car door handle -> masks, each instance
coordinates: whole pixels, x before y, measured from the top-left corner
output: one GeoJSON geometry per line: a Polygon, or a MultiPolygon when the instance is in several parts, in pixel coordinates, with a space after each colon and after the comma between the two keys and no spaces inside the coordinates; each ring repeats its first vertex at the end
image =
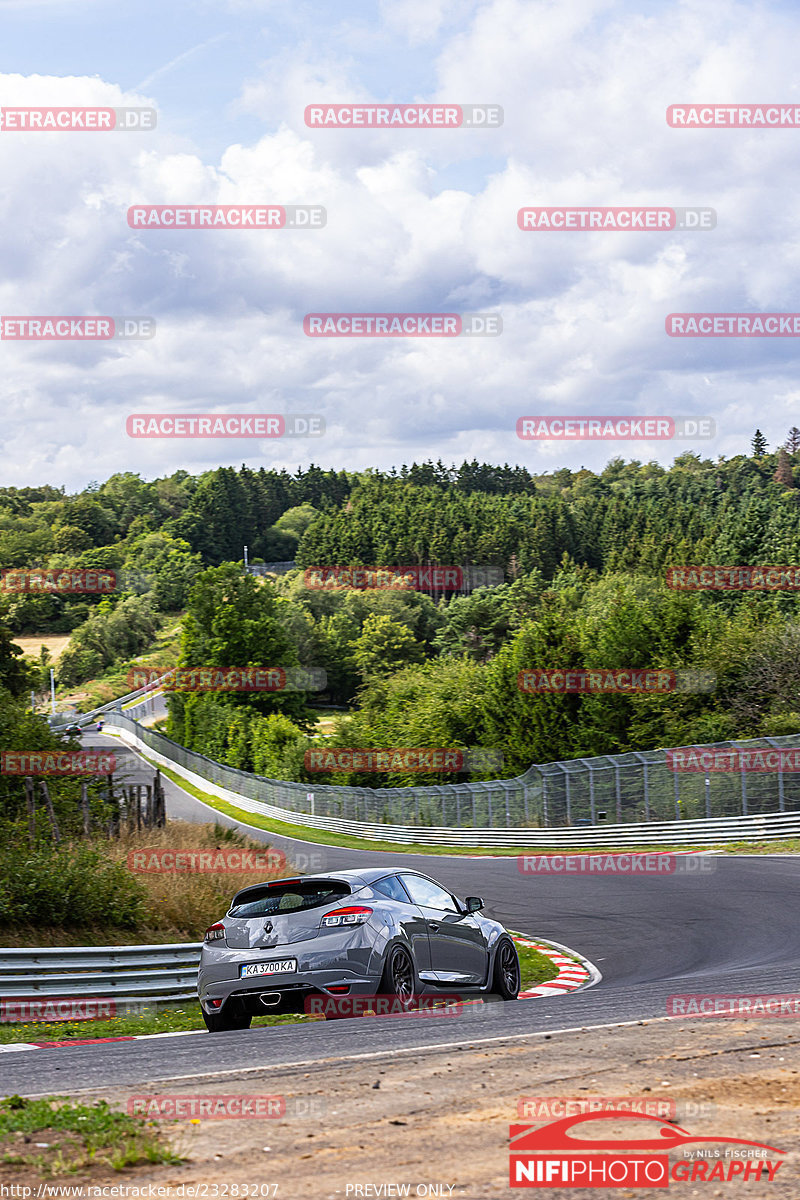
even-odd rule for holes
{"type": "Polygon", "coordinates": [[[434,931],[438,931],[440,925],[436,922],[428,922],[428,926],[429,930],[434,931]]]}

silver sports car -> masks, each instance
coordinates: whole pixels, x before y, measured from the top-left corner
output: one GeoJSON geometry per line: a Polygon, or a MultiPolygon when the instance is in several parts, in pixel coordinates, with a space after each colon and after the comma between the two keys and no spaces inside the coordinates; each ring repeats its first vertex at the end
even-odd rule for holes
{"type": "MultiPolygon", "coordinates": [[[[445,996],[516,1000],[520,987],[519,961],[513,941],[501,923],[482,915],[483,901],[477,897],[458,898],[426,875],[400,867],[383,867],[288,878],[252,885],[235,894],[228,914],[205,932],[198,979],[198,993],[206,1025],[211,1032],[248,1028],[253,1015],[286,1012],[331,1011],[318,1005],[340,998],[390,997],[402,1012],[419,1006],[422,997],[445,996]]],[[[338,1015],[351,1015],[345,1003],[338,1015]]]]}

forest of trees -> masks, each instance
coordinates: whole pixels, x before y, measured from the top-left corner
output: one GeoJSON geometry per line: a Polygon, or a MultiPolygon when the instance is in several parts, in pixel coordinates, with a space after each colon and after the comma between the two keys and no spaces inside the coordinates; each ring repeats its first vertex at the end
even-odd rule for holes
{"type": "MultiPolygon", "coordinates": [[[[181,666],[316,666],[328,674],[325,694],[202,694],[170,697],[169,733],[178,741],[232,765],[283,778],[308,779],[303,753],[312,745],[313,707],[320,700],[347,708],[325,744],[343,746],[485,746],[503,751],[508,776],[538,762],[648,748],[800,731],[797,655],[800,631],[795,593],[674,592],[665,583],[666,567],[689,564],[800,564],[800,431],[792,429],[786,444],[771,454],[758,431],[749,454],[712,461],[686,451],[669,467],[614,459],[598,474],[582,468],[535,475],[522,467],[425,463],[390,472],[280,471],[220,468],[195,478],[182,471],[150,483],[125,473],[70,497],[52,488],[0,489],[0,562],[4,566],[105,566],[135,573],[130,589],[105,598],[0,594],[0,620],[12,634],[75,631],[58,667],[60,683],[75,684],[144,649],[165,613],[184,612],[181,666]],[[714,673],[717,687],[706,694],[544,696],[521,693],[516,682],[521,669],[570,667],[697,668],[714,673]],[[498,566],[506,582],[465,595],[431,595],[421,591],[308,587],[302,568],[314,565],[410,565],[431,563],[498,566]],[[245,543],[253,560],[296,559],[298,569],[278,578],[245,576],[241,559],[245,543]]],[[[325,780],[382,786],[444,779],[360,774],[325,780]]],[[[6,711],[20,693],[19,679],[2,694],[6,711]]],[[[8,648],[6,668],[25,672],[8,648]]]]}

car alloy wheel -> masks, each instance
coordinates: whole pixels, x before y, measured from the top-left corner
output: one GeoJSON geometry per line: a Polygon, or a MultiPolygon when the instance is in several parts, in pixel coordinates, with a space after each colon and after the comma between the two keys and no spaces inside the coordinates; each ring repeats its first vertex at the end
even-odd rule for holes
{"type": "Polygon", "coordinates": [[[495,989],[504,1000],[516,999],[520,989],[520,974],[518,956],[511,940],[503,939],[497,949],[495,962],[494,981],[495,989]]]}
{"type": "Polygon", "coordinates": [[[414,999],[414,988],[415,984],[413,963],[407,952],[401,946],[395,946],[391,952],[385,969],[383,990],[390,995],[397,998],[402,1008],[407,1011],[413,1007],[414,999]]]}

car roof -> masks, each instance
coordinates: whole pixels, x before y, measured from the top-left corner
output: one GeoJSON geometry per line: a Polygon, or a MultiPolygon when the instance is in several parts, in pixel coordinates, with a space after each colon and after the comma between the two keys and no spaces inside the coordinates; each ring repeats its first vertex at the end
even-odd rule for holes
{"type": "Polygon", "coordinates": [[[305,881],[317,878],[324,879],[335,878],[350,882],[360,882],[364,884],[369,884],[396,873],[413,874],[423,874],[420,872],[402,865],[388,865],[383,867],[375,868],[349,869],[326,872],[320,872],[313,875],[306,875],[302,877],[305,881]]]}
{"type": "MultiPolygon", "coordinates": [[[[370,868],[335,870],[302,875],[286,875],[285,879],[290,882],[301,878],[303,882],[310,882],[316,880],[340,880],[351,884],[368,885],[390,875],[398,873],[423,875],[423,873],[402,865],[389,865],[381,868],[370,868]]],[[[281,879],[275,879],[268,882],[279,883],[281,879]]]]}

